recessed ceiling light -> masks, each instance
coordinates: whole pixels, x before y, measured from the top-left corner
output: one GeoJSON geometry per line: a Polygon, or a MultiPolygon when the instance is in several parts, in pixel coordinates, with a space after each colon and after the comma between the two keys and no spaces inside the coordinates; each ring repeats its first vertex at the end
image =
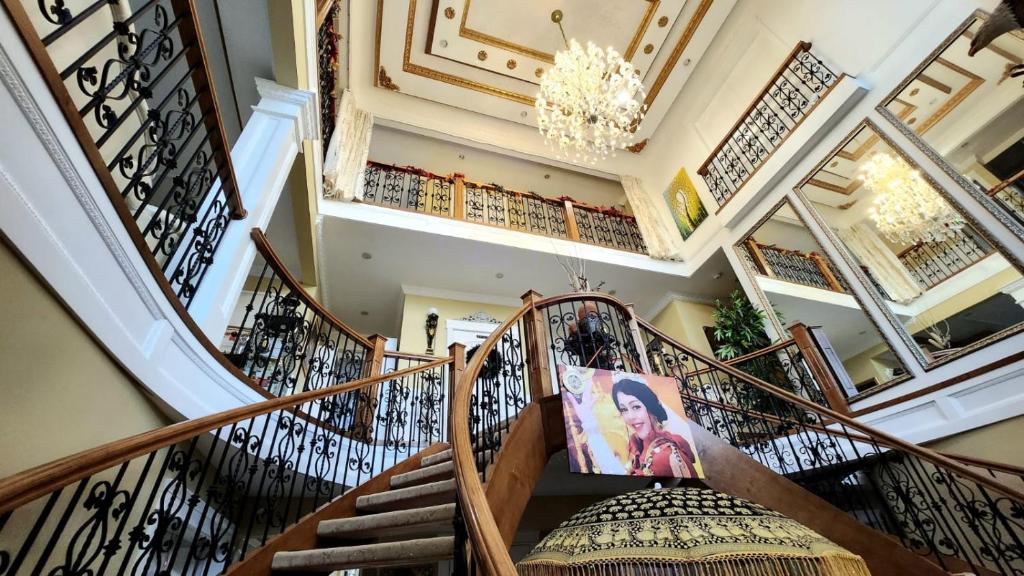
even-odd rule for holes
{"type": "Polygon", "coordinates": [[[502,279],[504,278],[504,274],[499,272],[500,273],[496,273],[495,276],[498,279],[502,279]]]}
{"type": "Polygon", "coordinates": [[[721,272],[717,272],[713,274],[713,279],[716,280],[720,279],[723,277],[723,273],[721,272]]]}
{"type": "Polygon", "coordinates": [[[684,66],[688,66],[690,65],[692,61],[690,58],[686,58],[685,60],[684,58],[683,64],[684,66]]]}
{"type": "Polygon", "coordinates": [[[368,260],[372,259],[372,254],[367,252],[363,252],[361,255],[362,259],[368,260]]]}
{"type": "Polygon", "coordinates": [[[368,316],[369,314],[369,312],[364,310],[360,312],[361,317],[362,316],[368,316]]]}
{"type": "Polygon", "coordinates": [[[458,157],[460,160],[464,160],[465,159],[465,155],[463,154],[459,154],[458,157]]]}
{"type": "Polygon", "coordinates": [[[520,115],[521,115],[522,118],[526,118],[528,116],[528,112],[526,111],[522,111],[520,115]]]}
{"type": "Polygon", "coordinates": [[[446,40],[441,40],[440,42],[440,46],[445,49],[448,45],[448,41],[446,40]]]}
{"type": "Polygon", "coordinates": [[[866,330],[858,332],[858,335],[862,336],[867,334],[867,331],[866,330]]]}
{"type": "Polygon", "coordinates": [[[550,179],[551,177],[551,175],[549,174],[545,174],[544,177],[544,179],[550,179]]]}

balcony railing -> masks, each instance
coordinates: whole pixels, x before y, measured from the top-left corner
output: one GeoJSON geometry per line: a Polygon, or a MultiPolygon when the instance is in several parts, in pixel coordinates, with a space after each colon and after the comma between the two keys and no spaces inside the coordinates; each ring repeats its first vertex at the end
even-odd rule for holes
{"type": "Polygon", "coordinates": [[[994,199],[1000,204],[1019,222],[1024,224],[1024,170],[1021,171],[996,185],[987,191],[987,195],[994,199]]]}
{"type": "Polygon", "coordinates": [[[637,253],[646,253],[646,248],[635,219],[612,209],[604,209],[568,200],[554,200],[534,194],[508,190],[494,184],[482,184],[465,180],[461,175],[439,176],[414,168],[392,166],[370,161],[365,172],[363,202],[386,207],[449,218],[516,231],[581,242],[637,253]]]}
{"type": "Polygon", "coordinates": [[[993,248],[970,228],[964,228],[963,233],[941,242],[923,243],[910,247],[899,254],[899,259],[911,274],[924,289],[929,289],[971,266],[995,251],[993,248]]]}
{"type": "Polygon", "coordinates": [[[841,293],[849,292],[842,276],[834,273],[828,260],[823,256],[814,252],[808,253],[780,248],[770,245],[761,244],[750,238],[745,243],[746,251],[750,262],[758,273],[769,277],[841,293]]]}
{"type": "Polygon", "coordinates": [[[719,206],[724,206],[760,168],[811,112],[837,82],[839,77],[811,52],[811,43],[801,41],[794,49],[748,108],[698,170],[719,206]]]}
{"type": "Polygon", "coordinates": [[[321,141],[323,145],[323,153],[326,157],[329,142],[336,123],[337,103],[337,79],[339,62],[338,41],[339,35],[336,28],[337,15],[340,10],[340,4],[334,0],[319,0],[317,8],[318,35],[317,39],[318,69],[318,80],[320,100],[321,132],[321,141]]]}
{"type": "Polygon", "coordinates": [[[211,80],[194,0],[152,0],[131,4],[126,0],[104,0],[74,3],[2,0],[117,212],[166,293],[187,308],[212,261],[230,219],[244,215],[211,80]]]}

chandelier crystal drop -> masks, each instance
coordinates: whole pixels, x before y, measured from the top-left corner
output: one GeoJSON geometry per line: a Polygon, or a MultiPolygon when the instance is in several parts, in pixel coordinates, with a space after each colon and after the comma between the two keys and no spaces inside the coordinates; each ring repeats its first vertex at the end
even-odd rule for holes
{"type": "Polygon", "coordinates": [[[939,242],[957,236],[965,225],[963,218],[934,189],[924,178],[905,161],[885,153],[875,153],[862,168],[861,178],[867,188],[875,193],[873,205],[869,210],[869,215],[880,232],[891,241],[909,244],[921,242],[939,242]]]}
{"type": "Polygon", "coordinates": [[[612,48],[602,49],[589,41],[585,49],[573,38],[567,42],[567,49],[556,53],[554,65],[540,79],[540,90],[535,103],[539,129],[548,144],[562,157],[588,163],[614,155],[617,149],[635,144],[635,130],[644,117],[647,107],[644,101],[647,96],[637,71],[612,48]]]}

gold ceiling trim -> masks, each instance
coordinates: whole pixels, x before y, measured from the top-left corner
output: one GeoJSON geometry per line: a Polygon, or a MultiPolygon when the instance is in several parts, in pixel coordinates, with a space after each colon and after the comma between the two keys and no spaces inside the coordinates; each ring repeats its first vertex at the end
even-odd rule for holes
{"type": "MultiPolygon", "coordinates": [[[[538,49],[532,48],[490,35],[468,27],[467,20],[472,0],[465,0],[463,11],[460,22],[459,35],[464,38],[525,55],[550,64],[554,64],[554,55],[538,49]]],[[[662,0],[644,0],[648,5],[640,24],[634,34],[624,54],[624,59],[630,61],[638,48],[662,0]]]]}
{"type": "MultiPolygon", "coordinates": [[[[442,72],[411,62],[411,57],[417,0],[409,0],[405,42],[403,56],[403,71],[423,77],[510,100],[532,107],[536,98],[512,91],[488,85],[483,83],[442,72]]],[[[378,21],[382,18],[384,0],[378,0],[378,21]]],[[[380,39],[379,36],[377,50],[379,55],[380,39]]]]}
{"type": "Polygon", "coordinates": [[[715,0],[702,0],[670,55],[667,61],[659,73],[654,83],[648,91],[645,103],[650,109],[656,97],[672,72],[685,49],[688,45],[700,24],[715,0]]]}
{"type": "Polygon", "coordinates": [[[946,67],[968,79],[967,83],[951,97],[917,128],[917,133],[922,136],[937,124],[950,113],[971,94],[985,82],[984,78],[940,56],[934,62],[946,67]]]}
{"type": "MultiPolygon", "coordinates": [[[[412,41],[415,22],[415,13],[417,0],[409,0],[409,7],[403,56],[403,71],[412,74],[530,106],[534,105],[535,97],[453,75],[411,62],[412,41]]],[[[650,107],[677,63],[709,9],[715,0],[701,0],[701,2],[659,74],[655,83],[649,91],[645,103],[650,107]]],[[[375,54],[376,69],[380,70],[380,50],[382,38],[382,27],[384,0],[377,0],[377,38],[375,54]]],[[[379,86],[375,74],[374,86],[379,86]]]]}

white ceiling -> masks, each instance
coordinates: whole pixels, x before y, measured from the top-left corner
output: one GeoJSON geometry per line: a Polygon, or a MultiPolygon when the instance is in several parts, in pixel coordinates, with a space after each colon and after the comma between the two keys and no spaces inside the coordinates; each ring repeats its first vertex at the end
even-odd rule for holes
{"type": "MultiPolygon", "coordinates": [[[[373,55],[372,71],[365,80],[379,88],[367,93],[357,81],[352,87],[361,95],[360,107],[384,110],[374,102],[382,88],[411,97],[465,110],[525,127],[535,127],[533,102],[538,89],[537,71],[551,67],[551,54],[564,46],[559,30],[550,20],[552,9],[563,9],[566,34],[582,42],[593,41],[604,48],[610,45],[629,57],[642,74],[650,109],[637,134],[639,141],[652,135],[737,0],[622,0],[598,3],[585,0],[521,0],[517,2],[498,2],[494,0],[378,0],[375,7],[353,2],[353,26],[373,19],[377,34],[352,33],[352,54],[373,55]]],[[[524,149],[521,141],[526,133],[512,131],[488,143],[511,149],[524,149]]],[[[536,154],[545,148],[537,135],[532,146],[536,154]]]]}
{"type": "MultiPolygon", "coordinates": [[[[566,276],[553,255],[515,247],[450,237],[437,234],[325,216],[321,220],[322,282],[321,288],[325,306],[361,333],[397,334],[402,313],[402,284],[441,290],[463,292],[517,301],[530,288],[548,296],[569,292],[566,276]],[[364,252],[373,255],[370,261],[361,257],[364,252]]],[[[698,295],[710,298],[724,296],[739,285],[723,253],[719,250],[690,278],[595,262],[587,262],[587,275],[594,286],[604,280],[603,291],[615,290],[617,297],[636,305],[638,313],[643,314],[669,292],[698,295]],[[723,277],[714,281],[713,274],[721,272],[723,277]]]]}

